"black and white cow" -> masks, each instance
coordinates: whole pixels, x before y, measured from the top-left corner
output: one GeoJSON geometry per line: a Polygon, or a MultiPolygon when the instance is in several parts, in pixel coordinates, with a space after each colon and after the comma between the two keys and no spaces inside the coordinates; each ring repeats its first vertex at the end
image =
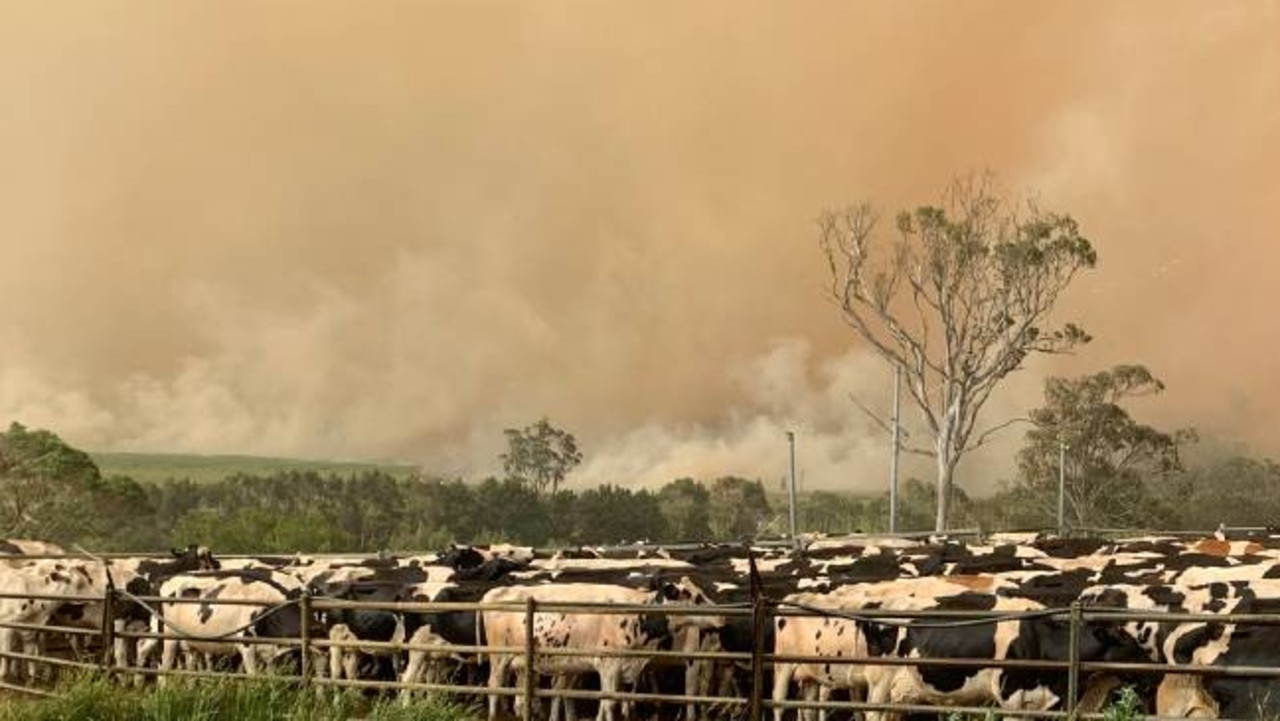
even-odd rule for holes
{"type": "Polygon", "coordinates": [[[172,577],[161,585],[159,596],[173,600],[160,604],[160,615],[152,620],[152,633],[167,633],[162,645],[161,673],[173,669],[180,649],[187,652],[190,664],[197,656],[208,658],[238,656],[246,674],[254,675],[295,650],[292,646],[273,643],[254,643],[251,639],[291,639],[300,637],[303,620],[296,601],[305,590],[296,578],[278,571],[239,570],[183,574],[172,577]],[[250,604],[224,604],[220,600],[250,601],[250,604]]]}
{"type": "MultiPolygon", "coordinates": [[[[591,655],[592,650],[670,649],[677,642],[713,629],[724,622],[721,617],[692,615],[667,617],[661,614],[625,614],[539,612],[534,614],[533,633],[537,647],[579,650],[581,655],[539,655],[537,669],[523,669],[523,655],[502,651],[490,653],[489,688],[503,688],[509,670],[559,676],[558,687],[566,687],[564,677],[587,673],[597,673],[602,691],[613,693],[620,691],[623,683],[635,684],[649,661],[647,657],[591,655]]],[[[706,603],[706,595],[686,577],[677,582],[659,582],[657,591],[616,585],[574,583],[502,587],[487,592],[481,600],[487,604],[524,602],[530,598],[539,603],[601,603],[627,605],[652,605],[665,604],[698,605],[706,603]]],[[[482,613],[482,624],[487,646],[518,647],[525,643],[525,613],[521,611],[490,610],[482,613]]],[[[599,705],[598,721],[613,721],[616,717],[617,701],[602,699],[599,705]]],[[[491,695],[489,706],[490,721],[497,717],[499,697],[491,695]]]]}
{"type": "MultiPolygon", "coordinates": [[[[92,575],[84,562],[74,560],[46,559],[28,562],[19,567],[0,566],[0,591],[9,596],[27,596],[0,598],[0,622],[34,625],[45,625],[66,605],[83,605],[83,600],[61,600],[55,597],[86,597],[94,594],[92,575]]],[[[35,630],[0,627],[0,650],[7,653],[14,652],[20,644],[22,652],[29,655],[39,655],[38,636],[35,630]]],[[[0,654],[0,679],[9,679],[12,674],[10,659],[0,654]]],[[[28,674],[34,675],[35,667],[29,662],[27,666],[28,674]]]]}
{"type": "MultiPolygon", "coordinates": [[[[925,703],[941,705],[979,705],[992,702],[1007,710],[1050,710],[1058,706],[1067,693],[1067,677],[1058,670],[871,665],[867,668],[868,702],[876,704],[895,703],[925,703]]],[[[898,627],[874,623],[864,624],[869,654],[909,658],[980,658],[1066,661],[1069,657],[1071,625],[1065,620],[1036,615],[1029,615],[977,625],[946,625],[907,621],[898,627]]],[[[1080,626],[1077,644],[1080,661],[1139,662],[1147,657],[1132,638],[1108,622],[1088,622],[1080,626]]],[[[1045,607],[1030,600],[973,593],[938,599],[937,610],[1034,614],[1045,607]]],[[[875,721],[892,716],[882,712],[868,712],[868,718],[875,721]]],[[[883,607],[893,610],[894,601],[888,599],[883,607]]]]}
{"type": "MultiPolygon", "coordinates": [[[[377,678],[392,679],[398,676],[402,669],[400,650],[383,646],[358,646],[357,642],[404,643],[408,637],[404,614],[394,609],[341,607],[327,609],[322,614],[329,641],[329,670],[333,678],[359,679],[358,666],[361,655],[379,661],[390,661],[391,669],[374,674],[377,678]]],[[[324,598],[369,603],[396,603],[407,600],[406,591],[415,585],[425,582],[427,575],[421,567],[373,567],[366,565],[332,569],[311,579],[310,588],[313,594],[324,598]]]]}

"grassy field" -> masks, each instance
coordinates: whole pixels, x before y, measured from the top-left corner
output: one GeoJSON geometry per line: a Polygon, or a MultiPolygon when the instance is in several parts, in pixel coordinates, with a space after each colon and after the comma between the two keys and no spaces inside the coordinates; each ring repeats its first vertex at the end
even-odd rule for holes
{"type": "Polygon", "coordinates": [[[198,482],[219,481],[232,473],[267,474],[278,471],[309,471],[348,474],[377,469],[403,478],[411,475],[418,469],[412,465],[330,461],[234,455],[205,455],[113,452],[89,452],[92,458],[104,475],[127,475],[138,481],[156,482],[185,478],[198,482]]]}
{"type": "Polygon", "coordinates": [[[412,704],[403,705],[394,697],[373,703],[356,693],[322,696],[313,690],[300,690],[279,682],[263,681],[205,681],[195,684],[175,683],[163,689],[152,687],[142,689],[124,688],[106,679],[88,676],[59,687],[57,698],[45,700],[13,697],[0,699],[0,721],[216,721],[265,721],[276,719],[323,721],[360,718],[370,721],[470,721],[480,718],[480,713],[466,707],[435,700],[416,699],[412,704]]]}

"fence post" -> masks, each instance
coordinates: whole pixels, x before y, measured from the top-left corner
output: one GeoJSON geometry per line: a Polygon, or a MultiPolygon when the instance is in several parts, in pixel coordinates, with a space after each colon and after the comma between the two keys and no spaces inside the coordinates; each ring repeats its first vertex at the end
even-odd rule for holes
{"type": "Polygon", "coordinates": [[[301,649],[300,670],[303,685],[308,686],[312,679],[311,641],[310,637],[312,620],[312,613],[309,589],[304,589],[299,600],[300,623],[300,645],[301,649]]]}
{"type": "Polygon", "coordinates": [[[766,612],[766,601],[763,584],[757,565],[754,553],[748,550],[749,591],[752,608],[752,654],[751,661],[752,679],[748,709],[750,721],[760,721],[762,717],[762,705],[764,678],[764,664],[763,662],[766,612]]]}
{"type": "Polygon", "coordinates": [[[749,701],[749,715],[750,721],[761,721],[763,713],[764,657],[765,624],[767,616],[763,594],[756,593],[752,605],[752,674],[751,695],[749,701]]]}
{"type": "Polygon", "coordinates": [[[533,707],[535,695],[536,679],[534,666],[535,654],[534,617],[536,603],[533,597],[526,597],[525,624],[525,672],[523,678],[523,692],[524,704],[522,712],[522,721],[531,721],[534,717],[533,707]]]}
{"type": "Polygon", "coordinates": [[[1065,709],[1069,719],[1073,719],[1075,715],[1078,696],[1079,668],[1080,659],[1079,638],[1083,626],[1082,621],[1081,607],[1078,601],[1072,603],[1070,609],[1070,626],[1069,647],[1068,688],[1065,709]]]}
{"type": "Polygon", "coordinates": [[[113,669],[115,638],[115,631],[114,627],[115,617],[114,601],[116,593],[113,584],[109,583],[104,591],[101,632],[102,646],[100,661],[104,670],[109,672],[113,669]]]}

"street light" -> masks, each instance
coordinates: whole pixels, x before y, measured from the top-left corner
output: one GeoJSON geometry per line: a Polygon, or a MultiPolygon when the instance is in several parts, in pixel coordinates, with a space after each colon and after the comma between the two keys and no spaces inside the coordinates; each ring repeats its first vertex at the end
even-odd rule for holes
{"type": "Polygon", "coordinates": [[[789,519],[790,535],[793,547],[798,548],[800,543],[797,534],[797,514],[796,507],[797,499],[795,463],[795,433],[789,429],[786,433],[789,445],[790,468],[789,483],[789,519]]]}
{"type": "Polygon", "coordinates": [[[1060,441],[1059,446],[1059,467],[1058,490],[1057,525],[1057,530],[1060,537],[1065,535],[1065,475],[1066,453],[1069,447],[1065,442],[1060,441]]]}
{"type": "Polygon", "coordinates": [[[892,442],[893,446],[890,475],[889,514],[889,532],[892,534],[897,532],[897,528],[899,497],[899,455],[901,446],[900,435],[901,430],[900,411],[901,365],[895,364],[894,369],[893,415],[892,420],[892,442]]]}

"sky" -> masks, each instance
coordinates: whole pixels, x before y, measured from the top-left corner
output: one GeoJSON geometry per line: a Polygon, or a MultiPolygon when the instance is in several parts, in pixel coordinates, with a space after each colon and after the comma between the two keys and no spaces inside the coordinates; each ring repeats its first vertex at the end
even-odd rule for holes
{"type": "MultiPolygon", "coordinates": [[[[1188,426],[1261,454],[1280,454],[1280,237],[1280,1],[1086,1],[620,2],[127,0],[123,2],[12,0],[0,4],[0,418],[53,429],[83,448],[411,461],[440,474],[493,472],[505,429],[545,417],[576,434],[586,456],[572,483],[656,484],[680,475],[778,478],[786,467],[784,430],[795,429],[805,487],[878,490],[886,479],[888,440],[848,399],[887,408],[890,370],[858,344],[827,299],[814,219],[824,210],[867,199],[887,212],[935,201],[952,176],[991,169],[1005,188],[1077,217],[1101,259],[1066,295],[1055,318],[1080,322],[1097,340],[1072,357],[1030,363],[989,406],[992,424],[1037,405],[1045,375],[1089,373],[1126,361],[1148,364],[1169,390],[1133,406],[1139,419],[1166,427],[1188,426]]],[[[960,485],[980,492],[1008,474],[1018,431],[960,467],[960,485]]]]}

